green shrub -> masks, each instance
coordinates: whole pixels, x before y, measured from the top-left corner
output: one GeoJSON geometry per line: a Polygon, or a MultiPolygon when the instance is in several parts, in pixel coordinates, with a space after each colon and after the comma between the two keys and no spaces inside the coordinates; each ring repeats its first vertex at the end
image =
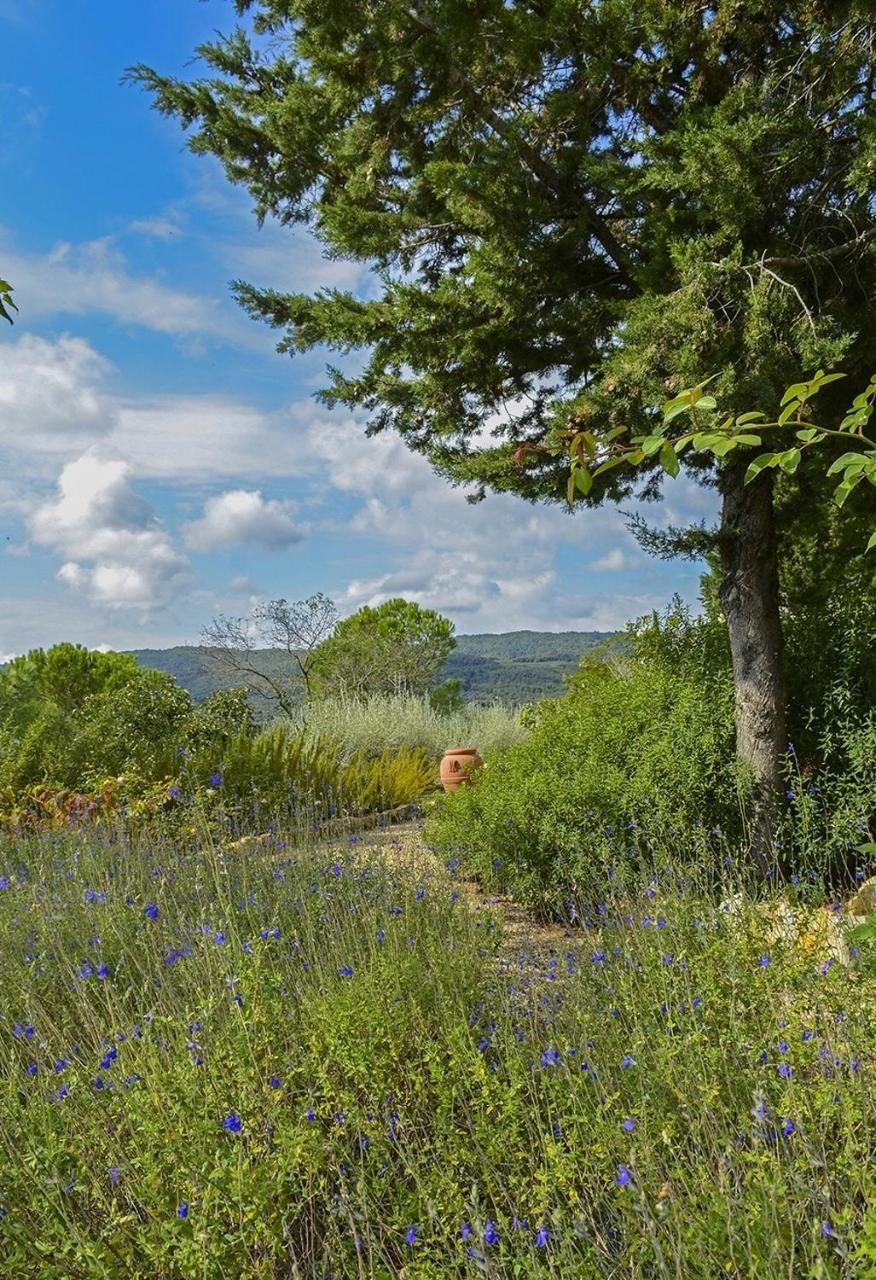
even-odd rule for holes
{"type": "MultiPolygon", "coordinates": [[[[650,635],[642,646],[646,654],[608,662],[585,660],[566,697],[542,703],[530,710],[531,736],[508,751],[488,754],[486,766],[474,784],[440,800],[426,834],[448,856],[462,856],[470,867],[529,902],[550,908],[582,888],[592,862],[604,863],[631,846],[694,826],[719,828],[731,836],[738,824],[738,798],[733,745],[732,692],[729,680],[700,669],[693,658],[671,661],[655,652],[657,637],[650,635]]],[[[675,643],[681,631],[695,629],[698,624],[676,619],[667,624],[675,643]]]]}

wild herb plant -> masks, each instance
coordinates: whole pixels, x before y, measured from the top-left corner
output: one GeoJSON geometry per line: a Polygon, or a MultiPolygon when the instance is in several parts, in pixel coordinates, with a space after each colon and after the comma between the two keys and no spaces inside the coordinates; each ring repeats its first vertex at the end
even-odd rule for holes
{"type": "MultiPolygon", "coordinates": [[[[449,870],[402,865],[396,846],[377,856],[355,836],[330,848],[289,842],[280,837],[246,856],[193,837],[188,843],[66,836],[10,845],[3,851],[0,906],[5,971],[0,1008],[0,1252],[3,1275],[46,1277],[345,1277],[552,1276],[563,1277],[868,1276],[876,1262],[872,1118],[874,1103],[872,986],[818,943],[802,948],[773,931],[767,906],[747,896],[732,864],[698,870],[664,856],[647,869],[635,860],[596,871],[575,906],[577,928],[547,950],[503,939],[491,909],[471,910],[449,870]]],[[[808,875],[793,891],[804,901],[821,890],[808,875]]]]}

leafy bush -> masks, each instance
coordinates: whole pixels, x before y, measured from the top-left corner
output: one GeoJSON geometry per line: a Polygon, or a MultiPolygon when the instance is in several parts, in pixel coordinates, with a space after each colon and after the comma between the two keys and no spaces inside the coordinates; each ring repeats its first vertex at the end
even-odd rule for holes
{"type": "Polygon", "coordinates": [[[613,858],[616,843],[631,845],[695,825],[716,827],[731,835],[738,825],[737,783],[734,764],[732,688],[729,678],[709,661],[702,626],[675,609],[665,620],[655,619],[635,637],[632,656],[606,661],[586,659],[564,698],[539,704],[528,713],[532,731],[527,741],[487,757],[486,767],[473,785],[441,799],[428,829],[429,838],[449,856],[463,855],[468,866],[531,903],[553,907],[582,886],[589,863],[613,858]]]}
{"type": "Polygon", "coordinates": [[[386,748],[395,751],[404,747],[421,749],[436,764],[448,747],[474,745],[483,753],[506,748],[525,739],[527,734],[515,712],[500,704],[485,707],[467,706],[447,713],[433,706],[427,697],[399,695],[377,695],[364,700],[346,697],[321,700],[308,705],[297,722],[308,736],[326,738],[334,742],[345,760],[361,753],[371,756],[380,755],[386,748]]]}

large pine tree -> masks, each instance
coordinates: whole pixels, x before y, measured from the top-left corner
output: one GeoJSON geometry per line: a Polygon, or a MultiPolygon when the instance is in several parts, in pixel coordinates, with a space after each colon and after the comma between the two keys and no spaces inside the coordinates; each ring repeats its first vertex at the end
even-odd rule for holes
{"type": "MultiPolygon", "coordinates": [[[[563,502],[568,472],[562,459],[515,447],[577,417],[599,436],[621,424],[638,430],[666,394],[717,373],[712,389],[727,412],[774,405],[786,385],[814,366],[842,366],[860,383],[876,363],[874,19],[872,4],[743,0],[236,0],[247,26],[198,50],[208,77],[184,83],[139,66],[132,74],[188,129],[193,150],[218,156],[230,180],[250,190],[257,215],[310,226],[331,254],[370,263],[377,279],[367,299],[327,288],[305,296],[237,283],[235,292],[250,313],[285,331],[279,349],[293,353],[319,345],[365,356],[353,375],[331,368],[325,399],[369,410],[371,432],[392,428],[455,483],[563,502]]],[[[772,471],[744,487],[745,457],[722,464],[685,454],[685,468],[721,491],[722,604],[728,623],[737,689],[737,750],[753,771],[762,814],[778,786],[784,737],[781,641],[772,471]]],[[[611,472],[594,485],[589,505],[637,492],[657,497],[663,474],[656,463],[632,475],[611,472]]]]}

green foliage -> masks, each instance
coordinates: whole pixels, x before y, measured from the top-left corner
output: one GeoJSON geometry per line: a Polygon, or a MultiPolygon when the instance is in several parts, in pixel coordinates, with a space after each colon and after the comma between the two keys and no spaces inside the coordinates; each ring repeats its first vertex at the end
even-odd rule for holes
{"type": "Polygon", "coordinates": [[[384,811],[416,803],[436,784],[436,767],[418,747],[383,748],[376,756],[359,751],[346,754],[328,737],[303,732],[280,720],[255,735],[243,732],[225,742],[220,754],[212,743],[209,751],[188,755],[182,777],[195,796],[215,776],[215,799],[225,812],[238,817],[244,830],[261,827],[277,816],[319,822],[345,814],[354,815],[384,811]]]}
{"type": "Polygon", "coordinates": [[[431,707],[441,714],[445,715],[462,710],[465,705],[465,701],[462,689],[462,678],[447,678],[428,692],[428,700],[431,707]]]}
{"type": "Polygon", "coordinates": [[[4,318],[13,324],[13,318],[10,312],[18,309],[12,298],[13,288],[6,280],[0,278],[0,318],[4,318]]]}
{"type": "MultiPolygon", "coordinates": [[[[740,806],[748,778],[734,766],[731,668],[726,629],[714,614],[693,621],[676,599],[663,616],[654,615],[629,629],[626,652],[602,662],[585,659],[565,698],[527,708],[522,718],[531,731],[530,739],[509,751],[488,754],[487,766],[473,786],[441,799],[428,832],[445,853],[458,855],[484,879],[546,909],[554,909],[579,887],[593,859],[622,861],[628,849],[653,850],[667,839],[690,841],[690,855],[713,861],[739,854],[740,806]]],[[[788,875],[812,868],[835,882],[846,882],[853,871],[853,851],[863,836],[876,830],[876,679],[871,656],[876,648],[876,601],[847,584],[829,597],[802,598],[787,616],[788,728],[790,743],[783,765],[785,804],[778,825],[770,863],[788,875]]]]}
{"type": "MultiPolygon", "coordinates": [[[[797,444],[753,457],[745,472],[744,483],[749,484],[765,471],[778,468],[787,475],[794,475],[807,451],[825,443],[857,446],[838,455],[825,470],[828,477],[840,476],[835,482],[834,503],[841,508],[864,479],[876,487],[876,442],[864,434],[876,405],[876,374],[848,408],[836,430],[813,423],[809,403],[824,387],[843,378],[844,374],[817,371],[811,379],[791,385],[782,397],[779,416],[771,422],[762,411],[751,411],[717,421],[718,404],[714,397],[704,393],[707,382],[686,390],[663,404],[663,424],[651,424],[647,434],[631,435],[619,428],[608,441],[598,442],[591,432],[569,430],[562,443],[571,460],[567,496],[570,507],[578,493],[589,494],[595,477],[624,464],[637,466],[657,454],[662,469],[674,478],[680,471],[679,457],[687,450],[708,452],[720,460],[738,448],[762,447],[765,433],[780,431],[797,444]],[[694,425],[679,434],[668,430],[681,414],[690,415],[694,425]]],[[[876,527],[865,549],[876,548],[876,527]]]]}
{"type": "MultiPolygon", "coordinates": [[[[474,1275],[709,1280],[725,1274],[863,1279],[874,1255],[872,1117],[876,1103],[871,985],[859,972],[773,928],[779,903],[750,900],[737,878],[679,872],[674,845],[620,885],[591,865],[583,934],[551,959],[517,933],[509,946],[489,908],[473,913],[446,875],[423,865],[425,850],[386,854],[360,847],[289,847],[285,829],[255,852],[218,851],[212,843],[73,839],[18,842],[0,857],[0,936],[4,945],[3,1031],[0,1037],[0,1252],[8,1275],[55,1280],[123,1275],[138,1280],[243,1276],[271,1280],[300,1275],[455,1280],[474,1275]]],[[[792,908],[805,925],[818,892],[800,888],[792,908]]]]}
{"type": "Polygon", "coordinates": [[[553,908],[580,886],[588,866],[617,842],[623,847],[627,832],[643,831],[650,842],[695,825],[718,827],[729,837],[738,833],[738,799],[734,765],[732,681],[728,667],[714,660],[714,630],[687,617],[677,606],[663,619],[656,617],[631,634],[632,654],[610,662],[585,659],[565,698],[540,704],[528,711],[529,739],[506,752],[490,754],[476,784],[443,798],[428,831],[446,854],[463,855],[465,864],[493,883],[509,887],[517,896],[542,908],[553,908]]]}
{"type": "MultiPolygon", "coordinates": [[[[308,4],[257,0],[238,6],[273,43],[239,30],[198,50],[210,77],[186,83],[138,66],[131,77],[152,92],[157,108],[189,129],[192,150],[217,156],[230,180],[248,188],[258,216],[309,224],[331,254],[368,262],[378,277],[369,300],[327,287],[309,296],[238,284],[237,295],[249,312],[283,331],[281,351],[364,349],[365,365],[349,373],[332,367],[325,399],[368,410],[371,431],[391,427],[453,480],[562,501],[567,470],[543,445],[557,425],[606,441],[618,423],[649,437],[652,405],[716,368],[715,397],[736,415],[758,396],[778,397],[800,369],[843,363],[855,379],[868,375],[874,361],[873,138],[860,86],[868,81],[870,14],[867,5],[680,8],[664,0],[573,7],[558,0],[526,7],[437,0],[308,4]]],[[[652,497],[678,463],[699,479],[713,470],[712,458],[689,453],[674,461],[653,443],[642,480],[652,497]]],[[[587,502],[627,492],[637,478],[614,470],[591,484],[587,502]]]]}
{"type": "Polygon", "coordinates": [[[37,649],[15,658],[0,668],[0,722],[8,727],[21,728],[48,702],[64,714],[71,715],[80,709],[87,699],[102,692],[118,688],[137,675],[137,663],[134,655],[114,652],[103,653],[70,643],[60,643],[47,650],[37,649]]]}
{"type": "Polygon", "coordinates": [[[515,712],[499,704],[482,706],[470,705],[449,713],[436,711],[428,698],[398,695],[376,695],[364,700],[346,697],[318,700],[308,705],[305,717],[291,723],[301,726],[307,735],[331,740],[340,758],[346,760],[358,754],[376,757],[388,746],[391,750],[420,749],[436,766],[447,747],[474,745],[482,752],[506,748],[524,739],[526,734],[515,712]]]}
{"type": "Polygon", "coordinates": [[[315,649],[311,670],[311,687],[320,696],[363,696],[392,693],[423,694],[455,645],[452,622],[438,613],[401,598],[394,598],[376,607],[364,606],[354,614],[338,623],[332,634],[315,649]]]}
{"type": "MultiPolygon", "coordinates": [[[[605,641],[610,633],[594,632],[541,633],[532,631],[456,636],[457,645],[435,678],[461,678],[466,701],[493,705],[497,700],[514,705],[544,697],[559,695],[563,689],[563,678],[576,668],[582,652],[605,641]]],[[[141,665],[169,672],[198,702],[214,691],[236,685],[240,676],[219,666],[217,650],[210,652],[202,646],[178,646],[162,650],[137,650],[134,655],[141,665]]],[[[288,669],[288,656],[284,650],[257,649],[251,656],[273,681],[282,682],[288,669]]],[[[277,704],[260,699],[253,702],[253,710],[261,719],[277,713],[277,704]]]]}

